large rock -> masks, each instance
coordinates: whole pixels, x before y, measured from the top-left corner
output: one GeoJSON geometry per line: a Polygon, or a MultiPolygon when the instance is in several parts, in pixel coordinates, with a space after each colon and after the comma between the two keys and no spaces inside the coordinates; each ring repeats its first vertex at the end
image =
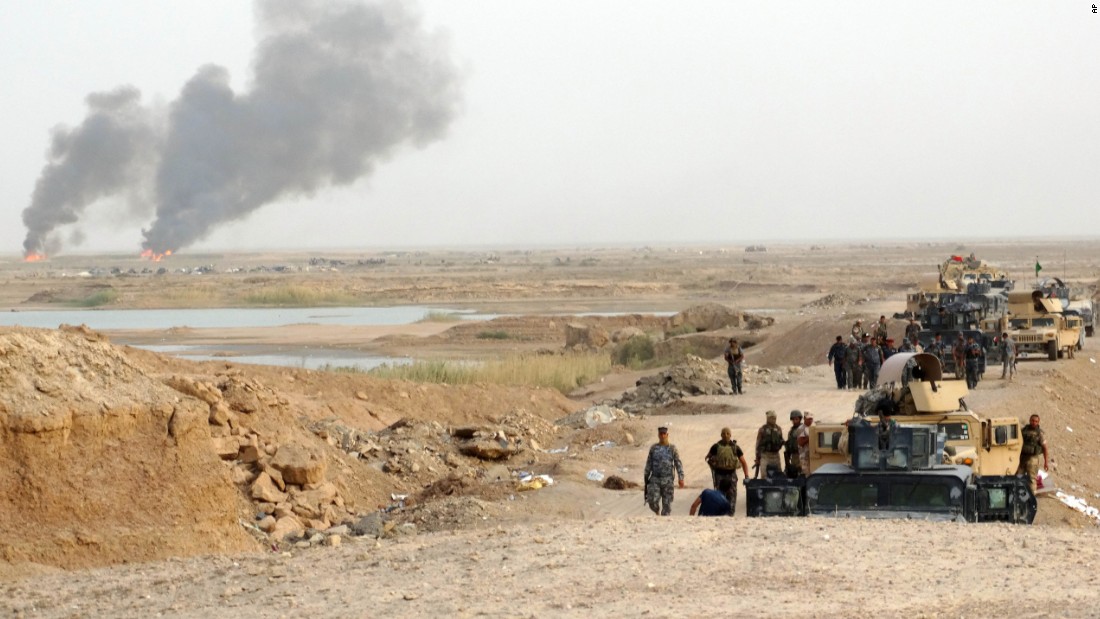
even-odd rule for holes
{"type": "Polygon", "coordinates": [[[301,521],[296,517],[292,515],[288,515],[278,519],[273,528],[269,534],[274,540],[281,540],[290,535],[296,535],[304,531],[305,527],[301,521]]]}
{"type": "Polygon", "coordinates": [[[460,452],[465,455],[476,457],[483,460],[500,460],[508,458],[519,452],[520,448],[514,441],[501,437],[485,438],[471,440],[458,446],[460,452]]]}
{"type": "Polygon", "coordinates": [[[287,495],[278,489],[269,475],[265,472],[260,474],[252,484],[250,491],[252,498],[268,503],[273,503],[277,504],[286,500],[287,495]]]}
{"type": "Polygon", "coordinates": [[[385,531],[385,525],[381,512],[372,512],[350,525],[350,530],[354,535],[359,536],[381,537],[385,531]]]}
{"type": "Polygon", "coordinates": [[[324,480],[327,464],[324,454],[319,450],[296,444],[281,445],[272,460],[271,465],[280,472],[285,483],[302,485],[319,483],[324,480]]]}

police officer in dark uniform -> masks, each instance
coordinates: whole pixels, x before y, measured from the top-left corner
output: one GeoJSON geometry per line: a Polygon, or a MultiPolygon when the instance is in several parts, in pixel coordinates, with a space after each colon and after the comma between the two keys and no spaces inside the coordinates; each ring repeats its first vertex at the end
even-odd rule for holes
{"type": "Polygon", "coordinates": [[[644,469],[645,489],[646,502],[654,513],[658,513],[663,516],[668,516],[671,512],[671,504],[673,500],[675,475],[678,474],[680,488],[684,488],[684,471],[681,459],[675,446],[669,443],[668,428],[663,426],[658,428],[658,437],[659,441],[651,446],[644,469]]]}
{"type": "Polygon", "coordinates": [[[847,385],[846,356],[848,347],[844,344],[842,336],[837,335],[835,342],[829,350],[827,356],[827,361],[832,363],[837,384],[837,389],[845,389],[847,385]]]}
{"type": "Polygon", "coordinates": [[[878,375],[884,360],[883,354],[881,348],[865,334],[863,338],[863,344],[861,348],[861,357],[864,377],[868,388],[873,389],[877,386],[878,375]]]}

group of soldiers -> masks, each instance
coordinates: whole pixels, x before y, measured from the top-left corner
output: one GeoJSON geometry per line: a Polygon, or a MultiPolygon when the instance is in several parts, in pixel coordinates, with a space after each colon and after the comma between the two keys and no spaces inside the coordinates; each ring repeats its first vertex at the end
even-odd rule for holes
{"type": "MultiPolygon", "coordinates": [[[[791,425],[785,435],[777,423],[777,414],[769,409],[766,413],[766,422],[757,432],[754,463],[755,475],[799,477],[809,470],[809,428],[813,422],[812,413],[793,410],[790,414],[791,425]]],[[[712,473],[712,489],[704,490],[691,506],[690,513],[706,516],[733,515],[736,507],[738,470],[748,479],[749,469],[743,450],[733,438],[729,427],[721,429],[721,439],[712,446],[704,458],[712,473]]],[[[677,448],[669,442],[668,427],[658,427],[658,442],[651,446],[644,469],[646,503],[654,513],[664,516],[670,515],[676,481],[680,488],[684,488],[684,469],[677,448]]]]}
{"type": "MultiPolygon", "coordinates": [[[[838,336],[827,354],[827,361],[832,364],[838,389],[867,389],[876,387],[882,364],[895,353],[916,352],[928,352],[938,357],[942,367],[946,367],[948,348],[941,335],[937,334],[926,350],[919,342],[920,324],[913,318],[909,319],[901,345],[895,348],[894,340],[888,337],[888,329],[885,316],[881,316],[870,332],[864,331],[862,321],[855,320],[847,345],[842,336],[838,336]]],[[[957,378],[966,378],[968,388],[975,389],[983,374],[986,349],[971,335],[965,336],[960,331],[950,350],[957,378]]],[[[1000,349],[1003,366],[1002,378],[1013,378],[1019,349],[1007,333],[1003,333],[997,344],[1000,349]]]]}
{"type": "Polygon", "coordinates": [[[912,318],[906,327],[905,336],[900,347],[895,347],[895,341],[888,336],[888,327],[885,316],[880,316],[871,331],[865,331],[861,320],[856,320],[852,327],[848,343],[845,345],[843,336],[838,335],[833,345],[828,352],[827,359],[833,366],[838,389],[866,389],[876,387],[882,364],[892,355],[899,352],[923,352],[918,340],[920,325],[912,318]]]}
{"type": "MultiPolygon", "coordinates": [[[[804,476],[809,472],[809,439],[813,418],[809,411],[791,410],[790,424],[785,437],[774,410],[766,413],[766,423],[757,431],[754,464],[755,474],[771,478],[783,475],[789,478],[804,476]]],[[[721,439],[712,446],[704,458],[712,473],[712,489],[704,489],[690,507],[689,514],[704,516],[733,516],[736,509],[738,470],[748,479],[749,469],[744,452],[733,438],[729,427],[721,429],[721,439]]],[[[663,516],[670,516],[676,481],[681,489],[685,487],[685,473],[678,450],[669,440],[668,427],[662,425],[658,430],[658,442],[651,446],[644,469],[646,503],[654,513],[663,516]]],[[[1052,461],[1038,415],[1032,414],[1022,432],[1022,446],[1018,475],[1027,474],[1033,493],[1037,489],[1040,456],[1043,470],[1048,470],[1052,461]]],[[[886,447],[882,443],[896,426],[888,411],[883,411],[879,420],[880,448],[886,447]]]]}

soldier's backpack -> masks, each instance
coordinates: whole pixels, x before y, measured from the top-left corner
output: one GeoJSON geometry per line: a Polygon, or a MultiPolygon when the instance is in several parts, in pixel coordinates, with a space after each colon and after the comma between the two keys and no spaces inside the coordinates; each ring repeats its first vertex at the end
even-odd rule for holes
{"type": "Polygon", "coordinates": [[[764,451],[769,452],[776,452],[780,450],[784,444],[784,438],[781,429],[776,425],[766,424],[762,429],[763,435],[761,439],[761,445],[764,451]]]}
{"type": "Polygon", "coordinates": [[[713,461],[714,468],[727,471],[736,469],[737,465],[736,450],[736,441],[732,441],[727,445],[718,442],[715,457],[713,461]]]}

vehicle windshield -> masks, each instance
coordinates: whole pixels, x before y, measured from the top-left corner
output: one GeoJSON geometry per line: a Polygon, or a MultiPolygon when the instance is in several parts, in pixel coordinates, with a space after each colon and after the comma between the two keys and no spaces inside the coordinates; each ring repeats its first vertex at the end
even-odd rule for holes
{"type": "Polygon", "coordinates": [[[969,424],[962,422],[953,422],[949,423],[943,423],[939,424],[939,430],[945,434],[948,441],[962,441],[969,440],[969,424]]]}

